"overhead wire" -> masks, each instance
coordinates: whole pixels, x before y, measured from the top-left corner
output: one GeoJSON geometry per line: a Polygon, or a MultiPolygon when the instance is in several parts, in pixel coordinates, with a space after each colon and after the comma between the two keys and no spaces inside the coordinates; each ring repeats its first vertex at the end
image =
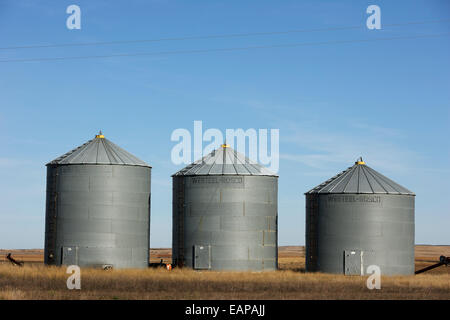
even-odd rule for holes
{"type": "MultiPolygon", "coordinates": [[[[330,31],[336,31],[358,29],[363,29],[367,27],[364,25],[360,25],[356,26],[347,26],[323,28],[301,29],[280,31],[245,33],[223,34],[194,36],[178,37],[172,37],[152,39],[124,40],[93,42],[71,43],[53,44],[31,45],[0,47],[0,50],[36,49],[43,48],[71,47],[82,46],[112,45],[117,44],[130,44],[135,43],[158,42],[169,41],[192,40],[200,40],[211,39],[230,38],[245,37],[258,36],[279,35],[295,33],[321,32],[330,31]]],[[[431,20],[410,22],[391,24],[384,24],[382,28],[391,27],[398,27],[412,25],[430,24],[450,21],[450,19],[441,19],[437,20],[431,20]]]]}
{"type": "Polygon", "coordinates": [[[340,40],[328,41],[314,42],[292,43],[288,44],[268,45],[255,46],[222,48],[214,49],[181,50],[137,53],[128,53],[104,55],[76,56],[62,57],[38,58],[10,59],[0,60],[0,63],[15,62],[55,61],[70,60],[93,59],[121,57],[130,57],[145,56],[160,55],[183,54],[208,53],[213,52],[223,52],[238,51],[258,49],[279,48],[322,45],[337,44],[362,43],[368,42],[400,40],[409,39],[432,38],[450,36],[450,32],[448,33],[434,34],[403,36],[383,38],[348,40],[340,40]]]}

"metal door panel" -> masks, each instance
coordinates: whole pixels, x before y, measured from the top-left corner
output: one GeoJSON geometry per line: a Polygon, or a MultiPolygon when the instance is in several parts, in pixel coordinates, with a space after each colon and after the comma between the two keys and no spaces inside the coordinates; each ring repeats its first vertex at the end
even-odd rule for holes
{"type": "Polygon", "coordinates": [[[362,270],[362,256],[363,252],[360,250],[345,250],[344,253],[344,274],[347,275],[363,275],[362,270]]]}
{"type": "Polygon", "coordinates": [[[195,245],[194,248],[194,269],[210,269],[211,267],[211,248],[208,244],[208,246],[200,245],[195,245]]]}
{"type": "Polygon", "coordinates": [[[62,265],[78,265],[78,247],[72,246],[74,247],[63,247],[62,250],[62,265]]]}

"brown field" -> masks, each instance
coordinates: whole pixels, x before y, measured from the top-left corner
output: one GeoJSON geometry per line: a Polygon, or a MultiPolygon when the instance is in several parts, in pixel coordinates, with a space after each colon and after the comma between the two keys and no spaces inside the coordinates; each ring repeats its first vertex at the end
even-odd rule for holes
{"type": "MultiPolygon", "coordinates": [[[[107,271],[82,268],[81,290],[67,290],[66,285],[67,275],[64,268],[43,266],[43,250],[38,249],[20,250],[0,250],[0,299],[381,299],[450,299],[450,268],[443,266],[426,273],[415,276],[382,277],[382,290],[368,290],[366,286],[366,277],[336,275],[304,272],[304,248],[297,246],[287,246],[279,248],[279,271],[269,272],[214,272],[210,271],[200,272],[188,269],[168,271],[164,269],[126,270],[115,270],[107,271]],[[14,258],[25,263],[25,267],[15,267],[5,260],[5,255],[11,251],[14,258]]],[[[418,245],[416,249],[416,270],[435,263],[441,255],[450,256],[450,246],[432,246],[418,245]]],[[[171,262],[171,249],[151,249],[151,262],[159,262],[161,258],[166,263],[171,262]]]]}

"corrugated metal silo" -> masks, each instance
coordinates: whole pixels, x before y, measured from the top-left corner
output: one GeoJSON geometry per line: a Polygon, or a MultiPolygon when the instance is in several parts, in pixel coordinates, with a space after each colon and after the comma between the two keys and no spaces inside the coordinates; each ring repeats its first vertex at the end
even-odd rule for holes
{"type": "Polygon", "coordinates": [[[306,195],[306,270],[353,275],[362,275],[367,274],[367,266],[374,265],[380,267],[381,273],[387,275],[408,275],[414,273],[414,237],[415,231],[414,216],[415,194],[369,167],[361,159],[353,166],[309,191],[306,195]]]}
{"type": "Polygon", "coordinates": [[[223,146],[173,175],[173,260],[177,265],[191,267],[195,269],[228,270],[277,270],[277,205],[278,177],[262,166],[253,162],[227,145],[223,146]]]}
{"type": "Polygon", "coordinates": [[[114,268],[148,268],[149,251],[151,167],[105,138],[100,132],[95,138],[47,164],[46,230],[45,235],[45,263],[51,265],[72,265],[97,267],[110,266],[114,268]]]}

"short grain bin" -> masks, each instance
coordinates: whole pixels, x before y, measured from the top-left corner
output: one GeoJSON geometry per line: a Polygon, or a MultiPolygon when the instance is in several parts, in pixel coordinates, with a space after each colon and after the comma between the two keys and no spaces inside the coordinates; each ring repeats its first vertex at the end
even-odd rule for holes
{"type": "Polygon", "coordinates": [[[407,275],[414,274],[414,236],[415,232],[414,215],[415,194],[369,167],[360,159],[353,166],[309,191],[306,195],[306,270],[351,275],[366,275],[368,266],[377,265],[383,275],[407,275]]]}
{"type": "Polygon", "coordinates": [[[47,186],[45,244],[45,263],[51,265],[72,265],[96,267],[131,268],[148,268],[149,254],[149,240],[151,167],[104,137],[100,132],[95,138],[52,161],[47,164],[47,186]]]}
{"type": "Polygon", "coordinates": [[[278,176],[224,144],[216,150],[173,175],[173,261],[179,266],[191,267],[195,269],[228,270],[277,270],[277,206],[278,176]]]}

